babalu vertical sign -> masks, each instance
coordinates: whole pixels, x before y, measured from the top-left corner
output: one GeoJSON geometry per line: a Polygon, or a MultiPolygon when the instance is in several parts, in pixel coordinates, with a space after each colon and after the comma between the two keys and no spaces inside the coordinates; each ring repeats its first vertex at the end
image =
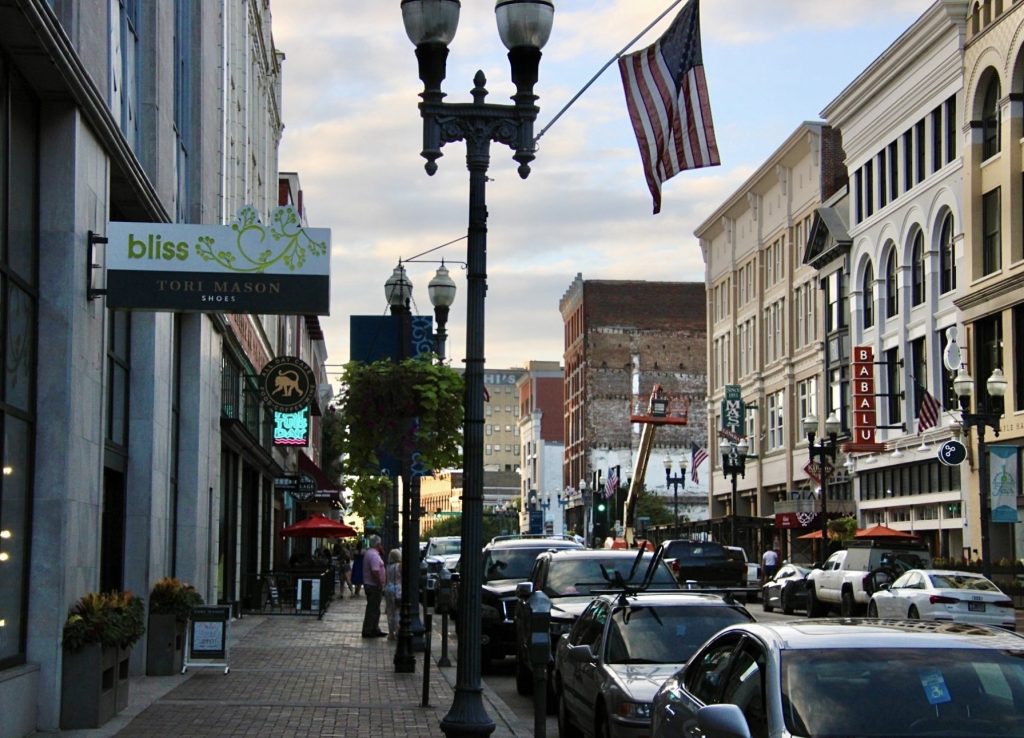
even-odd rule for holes
{"type": "Polygon", "coordinates": [[[305,228],[293,206],[275,208],[268,226],[261,223],[259,213],[251,206],[244,206],[231,225],[111,222],[107,230],[106,265],[106,307],[138,310],[320,315],[329,315],[330,229],[305,228]]]}
{"type": "Polygon", "coordinates": [[[879,452],[884,450],[884,444],[876,442],[875,437],[877,423],[876,418],[876,399],[874,369],[874,355],[872,346],[855,346],[852,354],[853,440],[843,445],[844,450],[848,452],[879,452]]]}

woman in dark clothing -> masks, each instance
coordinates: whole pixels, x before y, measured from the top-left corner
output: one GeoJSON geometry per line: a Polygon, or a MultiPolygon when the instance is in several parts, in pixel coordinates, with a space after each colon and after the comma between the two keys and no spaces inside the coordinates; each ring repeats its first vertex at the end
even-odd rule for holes
{"type": "Polygon", "coordinates": [[[360,541],[352,561],[351,568],[351,583],[354,588],[353,596],[358,597],[363,585],[363,560],[364,554],[362,541],[360,541]]]}

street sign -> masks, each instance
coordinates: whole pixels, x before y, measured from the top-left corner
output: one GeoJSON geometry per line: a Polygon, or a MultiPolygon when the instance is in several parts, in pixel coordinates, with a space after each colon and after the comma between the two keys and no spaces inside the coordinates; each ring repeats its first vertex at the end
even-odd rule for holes
{"type": "Polygon", "coordinates": [[[937,452],[937,456],[940,462],[948,466],[957,466],[963,463],[966,459],[967,453],[965,445],[961,442],[956,440],[949,440],[942,445],[937,452]]]}
{"type": "MultiPolygon", "coordinates": [[[[815,482],[820,486],[822,482],[822,466],[820,462],[816,461],[809,461],[803,468],[804,472],[815,482]]],[[[834,471],[834,467],[830,460],[826,459],[824,465],[824,477],[830,477],[834,471]]]]}

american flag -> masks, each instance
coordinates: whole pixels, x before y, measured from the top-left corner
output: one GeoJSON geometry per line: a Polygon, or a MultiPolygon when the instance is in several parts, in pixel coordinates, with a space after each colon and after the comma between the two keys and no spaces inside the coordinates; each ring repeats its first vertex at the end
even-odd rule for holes
{"type": "Polygon", "coordinates": [[[691,481],[695,484],[699,483],[699,479],[698,468],[708,457],[707,451],[695,443],[691,443],[691,481]]]}
{"type": "Polygon", "coordinates": [[[928,392],[926,388],[920,387],[921,399],[918,414],[918,431],[922,432],[937,425],[940,413],[942,408],[939,402],[928,392]]]}
{"type": "Polygon", "coordinates": [[[612,498],[615,494],[618,488],[619,480],[617,467],[609,467],[605,488],[605,498],[612,498]]]}
{"type": "Polygon", "coordinates": [[[720,164],[702,61],[698,0],[690,0],[663,35],[652,45],[643,50],[621,57],[619,63],[629,113],[639,146],[648,185],[653,197],[655,214],[661,210],[661,184],[683,170],[711,166],[720,164]]]}

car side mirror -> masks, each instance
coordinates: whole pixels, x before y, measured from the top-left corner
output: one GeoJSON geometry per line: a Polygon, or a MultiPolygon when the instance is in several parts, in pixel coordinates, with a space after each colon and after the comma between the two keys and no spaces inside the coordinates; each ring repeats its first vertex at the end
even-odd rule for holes
{"type": "Polygon", "coordinates": [[[881,582],[878,587],[878,591],[886,591],[891,589],[891,584],[888,582],[881,582]]]}
{"type": "Polygon", "coordinates": [[[738,706],[731,704],[715,704],[700,708],[697,712],[697,726],[704,735],[719,738],[750,738],[749,727],[742,711],[738,706]]]}
{"type": "Polygon", "coordinates": [[[566,655],[569,661],[573,663],[591,663],[596,661],[596,657],[589,644],[582,644],[569,646],[566,655]]]}
{"type": "Polygon", "coordinates": [[[518,599],[525,600],[529,598],[533,592],[533,587],[532,582],[528,581],[517,583],[515,593],[518,599]]]}

